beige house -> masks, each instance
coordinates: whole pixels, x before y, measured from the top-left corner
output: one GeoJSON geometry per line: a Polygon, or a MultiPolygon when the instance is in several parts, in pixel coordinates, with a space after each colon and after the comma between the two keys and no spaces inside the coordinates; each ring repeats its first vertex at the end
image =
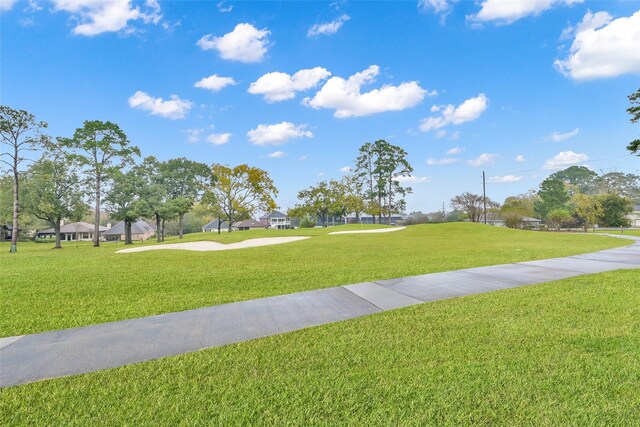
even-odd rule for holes
{"type": "MultiPolygon", "coordinates": [[[[60,229],[61,241],[92,241],[94,237],[94,225],[86,222],[76,222],[62,225],[60,229]]],[[[53,228],[50,228],[36,232],[36,238],[55,238],[55,232],[53,228]]],[[[107,230],[107,227],[99,226],[100,234],[107,230]]]]}
{"type": "Polygon", "coordinates": [[[628,214],[627,217],[629,219],[631,227],[640,227],[640,205],[636,205],[633,210],[632,213],[628,214]]]}

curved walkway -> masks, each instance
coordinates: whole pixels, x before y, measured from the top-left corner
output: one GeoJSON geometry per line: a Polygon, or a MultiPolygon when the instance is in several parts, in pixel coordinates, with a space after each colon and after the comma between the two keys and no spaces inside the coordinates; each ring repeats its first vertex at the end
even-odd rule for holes
{"type": "Polygon", "coordinates": [[[640,237],[624,236],[611,236],[637,240],[634,244],[625,247],[569,257],[491,266],[356,284],[227,304],[174,313],[17,337],[0,338],[0,388],[47,379],[91,372],[253,339],[362,316],[388,310],[431,301],[556,280],[586,274],[623,269],[640,268],[640,237]]]}

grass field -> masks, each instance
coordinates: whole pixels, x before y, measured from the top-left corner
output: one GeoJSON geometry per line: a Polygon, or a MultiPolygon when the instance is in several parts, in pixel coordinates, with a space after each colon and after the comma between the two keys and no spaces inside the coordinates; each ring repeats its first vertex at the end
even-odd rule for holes
{"type": "Polygon", "coordinates": [[[0,397],[0,408],[5,425],[333,425],[431,425],[636,426],[640,417],[640,270],[630,270],[588,276],[419,305],[352,320],[238,344],[90,374],[4,389],[0,397]]]}
{"type": "Polygon", "coordinates": [[[466,223],[413,226],[394,233],[329,236],[330,231],[363,228],[359,226],[334,227],[326,229],[249,231],[224,234],[201,233],[187,236],[184,241],[215,239],[223,243],[264,236],[311,235],[310,239],[293,243],[257,248],[216,252],[156,251],[125,254],[115,254],[124,245],[106,244],[97,249],[86,243],[68,244],[61,250],[53,250],[49,244],[21,243],[17,254],[8,254],[8,242],[0,245],[1,284],[2,294],[0,301],[0,336],[18,335],[157,314],[262,297],[359,282],[473,267],[570,255],[626,245],[627,241],[604,236],[520,231],[466,223]]]}

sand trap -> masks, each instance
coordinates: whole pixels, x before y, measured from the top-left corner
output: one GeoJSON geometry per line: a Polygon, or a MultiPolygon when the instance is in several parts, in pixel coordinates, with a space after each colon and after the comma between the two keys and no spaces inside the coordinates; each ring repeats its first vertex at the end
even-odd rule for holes
{"type": "Polygon", "coordinates": [[[392,228],[377,229],[363,230],[346,231],[332,232],[328,235],[350,234],[374,233],[386,233],[391,232],[400,231],[406,228],[407,227],[396,227],[392,228]]]}
{"type": "Polygon", "coordinates": [[[202,251],[216,251],[240,249],[281,244],[302,240],[310,238],[308,236],[304,237],[283,237],[259,238],[249,239],[244,241],[227,244],[211,241],[189,242],[173,244],[145,246],[120,250],[115,253],[126,253],[147,251],[154,250],[179,250],[202,251]]]}

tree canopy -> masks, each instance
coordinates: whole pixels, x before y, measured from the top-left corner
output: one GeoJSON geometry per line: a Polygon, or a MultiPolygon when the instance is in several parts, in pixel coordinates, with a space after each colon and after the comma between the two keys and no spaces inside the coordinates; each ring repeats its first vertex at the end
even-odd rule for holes
{"type": "Polygon", "coordinates": [[[95,206],[94,246],[99,246],[99,227],[101,204],[101,198],[104,190],[103,185],[106,180],[110,179],[113,174],[125,167],[132,164],[134,156],[140,156],[139,148],[131,145],[124,131],[116,124],[108,121],[104,122],[97,120],[85,121],[83,127],[77,128],[71,138],[58,138],[60,144],[73,152],[69,155],[81,165],[85,167],[85,173],[88,179],[87,183],[93,187],[93,191],[95,206]]]}

